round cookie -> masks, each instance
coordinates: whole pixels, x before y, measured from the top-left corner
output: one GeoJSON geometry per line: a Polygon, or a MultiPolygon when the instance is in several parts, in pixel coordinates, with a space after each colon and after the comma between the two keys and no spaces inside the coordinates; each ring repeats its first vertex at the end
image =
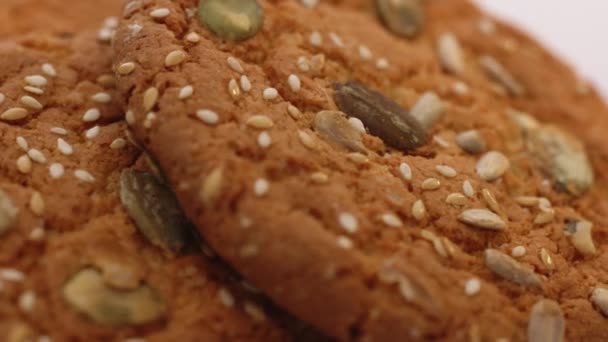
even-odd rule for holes
{"type": "Polygon", "coordinates": [[[382,14],[398,21],[416,17],[420,33],[390,31],[378,18],[372,1],[258,1],[264,14],[261,31],[244,41],[257,18],[228,6],[207,6],[226,18],[226,30],[244,30],[245,36],[207,29],[197,14],[197,2],[192,0],[128,1],[114,41],[114,65],[120,89],[128,98],[127,122],[140,142],[158,161],[186,212],[213,248],[242,274],[284,308],[341,341],[451,340],[455,341],[600,340],[606,338],[606,249],[605,188],[606,146],[600,134],[608,127],[606,106],[590,87],[529,37],[488,17],[466,0],[406,1],[415,15],[398,8],[382,14]]]}
{"type": "Polygon", "coordinates": [[[191,238],[178,244],[163,245],[164,240],[148,239],[152,233],[171,231],[175,239],[190,237],[191,231],[169,190],[154,174],[153,163],[129,142],[122,111],[123,103],[111,74],[111,50],[108,44],[98,42],[95,33],[82,33],[70,39],[47,35],[34,35],[0,43],[0,139],[2,150],[0,157],[0,340],[10,342],[37,341],[242,341],[320,341],[325,339],[314,331],[273,308],[260,292],[243,281],[218,259],[200,254],[197,238],[191,238]],[[148,196],[167,208],[161,221],[149,205],[148,196]],[[157,226],[142,225],[141,218],[154,218],[157,226]],[[141,180],[142,187],[134,187],[128,176],[141,180]],[[120,201],[125,193],[135,196],[135,201],[127,197],[120,201]],[[166,228],[163,223],[176,224],[166,228]]]}

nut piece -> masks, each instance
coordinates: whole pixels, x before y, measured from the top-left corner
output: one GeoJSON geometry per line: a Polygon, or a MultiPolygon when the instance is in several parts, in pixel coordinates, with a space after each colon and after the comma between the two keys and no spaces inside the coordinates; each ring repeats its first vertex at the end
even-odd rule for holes
{"type": "Polygon", "coordinates": [[[386,27],[396,34],[408,38],[414,37],[423,27],[425,19],[423,8],[420,0],[376,0],[376,5],[379,17],[382,20],[386,27]]]}
{"type": "Polygon", "coordinates": [[[456,141],[457,145],[467,152],[473,154],[477,154],[482,153],[486,151],[486,144],[485,140],[477,130],[470,130],[458,134],[456,137],[456,141]]]}
{"type": "Polygon", "coordinates": [[[9,197],[4,191],[0,190],[0,235],[5,233],[15,225],[17,218],[18,210],[13,204],[9,197]]]}
{"type": "Polygon", "coordinates": [[[247,39],[255,35],[263,27],[264,17],[263,11],[256,0],[208,0],[200,2],[198,12],[201,23],[219,37],[225,39],[238,41],[247,39]]]}
{"type": "Polygon", "coordinates": [[[591,300],[591,301],[604,316],[608,316],[608,289],[597,287],[592,291],[591,300]]]}
{"type": "Polygon", "coordinates": [[[435,92],[430,91],[424,93],[417,101],[411,109],[410,112],[413,117],[417,119],[421,126],[428,132],[438,120],[442,117],[445,112],[445,107],[441,100],[435,92]]]}
{"type": "Polygon", "coordinates": [[[142,285],[131,291],[113,289],[105,284],[101,273],[91,268],[86,268],[73,275],[63,287],[63,298],[77,310],[98,323],[115,326],[144,324],[155,321],[162,317],[165,313],[166,308],[164,303],[155,290],[146,285],[142,285]]]}
{"type": "Polygon", "coordinates": [[[189,250],[196,239],[193,234],[194,229],[184,215],[173,193],[153,175],[150,173],[126,170],[121,173],[120,184],[120,196],[123,204],[139,230],[152,244],[175,253],[189,250]]]}
{"type": "Polygon", "coordinates": [[[480,58],[480,64],[490,78],[499,83],[507,89],[512,95],[519,96],[523,95],[525,91],[523,87],[504,66],[495,59],[493,57],[485,55],[480,58]]]}
{"type": "Polygon", "coordinates": [[[351,151],[366,153],[366,149],[362,141],[362,134],[349,123],[344,113],[337,111],[321,111],[316,114],[314,121],[314,127],[321,135],[335,143],[336,143],[345,147],[351,151]]]}
{"type": "Polygon", "coordinates": [[[465,68],[465,63],[463,51],[457,38],[453,33],[445,33],[438,37],[437,48],[439,56],[439,59],[444,69],[452,74],[459,75],[463,73],[465,68]]]}
{"type": "Polygon", "coordinates": [[[495,274],[505,279],[520,285],[541,288],[541,279],[533,270],[526,268],[514,259],[511,257],[495,249],[486,249],[484,253],[486,266],[495,274]]]}
{"type": "Polygon", "coordinates": [[[566,225],[566,230],[570,235],[570,239],[575,248],[583,255],[592,255],[596,253],[596,248],[593,241],[592,233],[593,224],[588,221],[569,221],[566,225]]]}
{"type": "Polygon", "coordinates": [[[361,84],[351,81],[344,83],[340,83],[336,85],[336,91],[334,95],[336,103],[341,110],[348,115],[360,119],[372,134],[377,136],[382,139],[384,143],[394,148],[407,151],[415,148],[425,143],[428,137],[426,130],[421,126],[417,119],[412,116],[400,106],[380,93],[369,89],[361,84]]]}
{"type": "Polygon", "coordinates": [[[527,143],[527,148],[534,156],[540,164],[542,169],[553,178],[557,189],[564,191],[576,196],[580,196],[592,186],[594,179],[593,170],[584,147],[578,139],[555,126],[545,125],[529,132],[527,143]]]}
{"type": "Polygon", "coordinates": [[[476,166],[476,171],[479,176],[484,180],[489,181],[493,181],[499,178],[509,169],[510,165],[509,159],[505,155],[500,152],[494,151],[490,151],[482,156],[478,162],[476,166]]]}
{"type": "Polygon", "coordinates": [[[464,211],[459,215],[458,219],[462,222],[469,225],[479,228],[490,230],[494,230],[498,231],[506,229],[506,223],[497,215],[490,211],[486,209],[469,209],[464,211]]]}
{"type": "Polygon", "coordinates": [[[528,326],[528,342],[560,342],[564,341],[565,325],[566,323],[559,304],[552,300],[542,299],[533,306],[531,310],[528,326]]]}

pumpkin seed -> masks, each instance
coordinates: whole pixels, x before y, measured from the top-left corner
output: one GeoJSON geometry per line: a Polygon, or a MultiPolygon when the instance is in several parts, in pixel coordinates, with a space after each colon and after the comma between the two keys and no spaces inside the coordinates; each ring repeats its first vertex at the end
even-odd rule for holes
{"type": "Polygon", "coordinates": [[[337,111],[321,111],[316,114],[314,121],[314,127],[321,135],[335,143],[343,146],[352,151],[366,153],[366,149],[362,141],[362,134],[350,124],[344,113],[337,111]]]}
{"type": "Polygon", "coordinates": [[[542,299],[533,306],[531,310],[528,326],[528,342],[560,342],[564,341],[565,325],[566,324],[564,316],[558,303],[552,300],[542,299]]]}
{"type": "Polygon", "coordinates": [[[340,109],[349,116],[359,118],[368,129],[370,133],[379,137],[388,145],[394,148],[407,151],[415,148],[425,143],[428,137],[427,133],[417,120],[400,106],[380,93],[367,88],[363,85],[353,81],[343,83],[336,84],[336,91],[334,96],[336,103],[340,109]]]}
{"type": "Polygon", "coordinates": [[[0,235],[6,232],[10,229],[15,225],[17,219],[18,209],[14,205],[9,196],[4,191],[0,190],[0,235]]]}
{"type": "Polygon", "coordinates": [[[100,272],[91,268],[81,270],[72,276],[63,287],[63,298],[77,310],[96,322],[114,326],[145,324],[160,319],[165,313],[167,307],[154,289],[145,284],[132,291],[118,290],[106,285],[100,272]]]}
{"type": "Polygon", "coordinates": [[[456,137],[456,142],[458,146],[462,148],[466,152],[473,154],[477,154],[482,153],[486,151],[486,144],[485,140],[481,134],[476,130],[470,130],[463,132],[459,133],[456,137]]]}
{"type": "Polygon", "coordinates": [[[207,0],[200,1],[198,13],[200,21],[210,30],[216,35],[221,38],[231,40],[244,40],[252,37],[262,28],[264,20],[264,14],[262,9],[256,0],[207,0]]]}
{"type": "Polygon", "coordinates": [[[566,223],[566,230],[570,235],[570,239],[575,248],[583,255],[592,255],[596,253],[596,249],[591,232],[593,227],[593,223],[586,221],[582,221],[574,220],[566,223]]]}
{"type": "Polygon", "coordinates": [[[153,244],[164,249],[175,253],[189,251],[197,242],[193,228],[184,215],[173,193],[151,173],[130,170],[126,170],[121,173],[120,184],[120,194],[121,200],[140,232],[153,244]]]}
{"type": "Polygon", "coordinates": [[[592,292],[591,299],[592,302],[599,310],[604,316],[608,316],[608,289],[596,287],[592,292]]]}
{"type": "Polygon", "coordinates": [[[411,38],[421,31],[425,21],[425,17],[422,5],[420,0],[376,0],[376,5],[379,17],[388,29],[400,36],[411,38]]]}
{"type": "Polygon", "coordinates": [[[484,252],[485,258],[485,264],[492,272],[501,277],[522,286],[541,287],[541,279],[534,271],[525,267],[511,257],[495,249],[488,249],[484,252]]]}
{"type": "Polygon", "coordinates": [[[530,131],[528,136],[527,143],[528,150],[533,154],[540,164],[541,168],[552,177],[558,190],[565,191],[575,196],[579,196],[589,189],[593,183],[594,179],[593,170],[583,144],[575,137],[555,126],[549,125],[543,125],[537,129],[530,131]]]}

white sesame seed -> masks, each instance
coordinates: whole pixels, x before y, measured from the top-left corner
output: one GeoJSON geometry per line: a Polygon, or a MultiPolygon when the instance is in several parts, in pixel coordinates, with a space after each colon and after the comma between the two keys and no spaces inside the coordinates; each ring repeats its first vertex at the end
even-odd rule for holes
{"type": "Polygon", "coordinates": [[[300,56],[297,61],[296,64],[301,71],[306,72],[310,71],[310,63],[307,57],[305,56],[300,56]]]}
{"type": "Polygon", "coordinates": [[[315,31],[311,33],[309,40],[311,45],[316,46],[321,46],[323,42],[323,39],[321,35],[318,31],[315,31]]]}
{"type": "Polygon", "coordinates": [[[410,110],[410,114],[418,121],[425,130],[430,131],[435,124],[445,113],[445,106],[443,102],[435,92],[431,91],[426,91],[420,96],[410,110]]]}
{"type": "Polygon", "coordinates": [[[34,161],[43,164],[47,162],[47,160],[43,153],[37,149],[31,149],[27,151],[28,156],[34,161]]]}
{"type": "Polygon", "coordinates": [[[42,70],[47,76],[54,77],[57,75],[56,71],[53,65],[49,63],[44,63],[41,68],[42,70]]]}
{"type": "Polygon", "coordinates": [[[422,200],[418,200],[413,203],[412,208],[412,214],[415,219],[419,221],[423,219],[425,217],[426,213],[426,208],[422,200]]]}
{"type": "Polygon", "coordinates": [[[525,247],[521,245],[517,245],[519,246],[516,246],[512,249],[511,254],[513,257],[518,258],[524,256],[526,253],[527,252],[525,247]]]}
{"type": "Polygon", "coordinates": [[[29,108],[36,110],[40,110],[44,107],[43,106],[39,101],[32,97],[27,95],[20,97],[20,103],[29,108]]]}
{"type": "Polygon", "coordinates": [[[92,139],[98,136],[100,132],[100,128],[99,126],[95,126],[85,131],[85,135],[86,139],[92,139]]]}
{"type": "Polygon", "coordinates": [[[159,90],[155,87],[151,87],[147,89],[146,90],[143,95],[143,100],[142,102],[144,111],[148,112],[149,111],[156,105],[159,95],[159,90]]]}
{"type": "Polygon", "coordinates": [[[435,178],[427,178],[422,182],[421,187],[422,190],[426,190],[430,191],[435,190],[439,188],[441,184],[439,180],[435,178]]]}
{"type": "Polygon", "coordinates": [[[88,109],[84,114],[82,118],[84,122],[93,122],[97,120],[101,117],[101,113],[100,113],[99,109],[95,108],[90,108],[92,109],[88,109]]]}
{"type": "Polygon", "coordinates": [[[507,225],[503,219],[499,216],[487,209],[468,209],[459,214],[458,220],[464,223],[478,228],[497,231],[505,229],[507,225]]]}
{"type": "Polygon", "coordinates": [[[259,134],[257,141],[258,141],[258,145],[263,148],[267,148],[271,145],[272,141],[271,137],[268,132],[266,132],[264,131],[259,134]]]}
{"type": "Polygon", "coordinates": [[[260,129],[266,129],[270,128],[274,126],[274,122],[268,117],[264,115],[254,115],[247,119],[247,120],[246,124],[251,127],[253,128],[260,129]]]}
{"type": "Polygon", "coordinates": [[[466,203],[466,197],[460,193],[452,193],[448,195],[446,199],[446,203],[456,206],[464,206],[466,203]]]}
{"type": "Polygon", "coordinates": [[[64,167],[62,164],[58,163],[54,163],[50,165],[49,170],[50,175],[53,179],[57,179],[62,177],[64,174],[64,167]]]}
{"type": "Polygon", "coordinates": [[[359,55],[361,59],[366,60],[371,60],[373,56],[372,52],[371,51],[368,47],[364,45],[360,45],[358,48],[359,55]]]}
{"type": "Polygon", "coordinates": [[[147,113],[143,123],[144,128],[149,129],[151,128],[153,124],[157,117],[155,112],[150,112],[148,113],[147,113]]]}
{"type": "Polygon", "coordinates": [[[166,57],[164,63],[166,67],[172,67],[181,64],[186,58],[186,54],[184,51],[180,50],[173,50],[175,51],[171,51],[166,57]]]}
{"type": "Polygon", "coordinates": [[[27,141],[24,137],[20,136],[19,135],[16,139],[16,142],[19,147],[24,151],[27,152],[29,149],[29,145],[27,141]]]}
{"type": "Polygon", "coordinates": [[[18,301],[18,305],[20,309],[24,312],[31,312],[33,309],[35,305],[36,299],[35,293],[33,291],[29,290],[24,292],[19,296],[18,301]]]}
{"type": "Polygon", "coordinates": [[[310,175],[311,180],[319,184],[324,184],[328,182],[329,180],[329,176],[326,174],[322,172],[315,172],[310,175]]]}
{"type": "Polygon", "coordinates": [[[229,56],[227,59],[227,63],[232,70],[239,73],[244,73],[244,70],[242,66],[238,60],[234,57],[233,56],[229,56]]]}
{"type": "Polygon", "coordinates": [[[219,115],[215,112],[210,110],[204,109],[202,110],[198,110],[196,113],[197,118],[198,118],[205,123],[209,125],[214,125],[218,123],[219,121],[219,115]]]}
{"type": "Polygon", "coordinates": [[[34,241],[42,241],[44,238],[46,234],[46,231],[41,227],[35,227],[30,233],[28,237],[29,240],[34,241]]]}
{"type": "Polygon", "coordinates": [[[95,102],[102,103],[109,103],[111,100],[111,95],[107,93],[103,92],[100,92],[95,94],[90,98],[95,102]]]}
{"type": "Polygon", "coordinates": [[[103,22],[103,26],[111,28],[117,28],[119,21],[119,20],[117,17],[113,16],[108,16],[110,17],[106,17],[103,22]]]}
{"type": "Polygon", "coordinates": [[[249,78],[245,75],[241,75],[240,80],[240,85],[241,89],[245,92],[249,92],[252,88],[251,82],[250,82],[249,78]]]}
{"type": "Polygon", "coordinates": [[[298,137],[301,143],[306,147],[310,149],[315,149],[316,146],[315,141],[311,136],[311,135],[306,132],[302,130],[298,130],[298,137]]]}
{"type": "Polygon", "coordinates": [[[25,82],[32,86],[40,88],[46,86],[48,82],[46,78],[44,76],[38,75],[29,75],[31,76],[27,76],[24,78],[25,82]]]}
{"type": "Polygon", "coordinates": [[[446,148],[450,147],[450,143],[440,136],[436,135],[434,136],[433,137],[433,141],[441,147],[446,148]]]}
{"type": "Polygon", "coordinates": [[[50,127],[50,132],[59,135],[67,135],[67,130],[61,127],[52,127],[51,129],[50,127]]]}
{"type": "Polygon", "coordinates": [[[351,214],[346,212],[343,212],[338,215],[338,219],[339,223],[344,230],[349,233],[355,233],[358,229],[358,221],[355,216],[351,214]]]}
{"type": "Polygon", "coordinates": [[[456,176],[457,175],[457,171],[451,167],[446,165],[437,165],[435,168],[437,172],[447,178],[452,178],[456,176]]]}
{"type": "Polygon", "coordinates": [[[260,322],[264,321],[266,318],[266,316],[262,308],[250,302],[246,302],[243,307],[244,311],[255,321],[260,322]]]}
{"type": "Polygon", "coordinates": [[[475,196],[475,191],[472,185],[469,180],[465,180],[463,183],[463,192],[467,197],[472,198],[475,196]]]}
{"type": "Polygon", "coordinates": [[[494,33],[496,30],[496,26],[494,22],[490,19],[485,17],[478,22],[478,27],[480,31],[481,32],[486,35],[490,35],[494,33]]]}
{"type": "Polygon", "coordinates": [[[363,123],[360,119],[354,117],[350,117],[348,120],[351,126],[356,130],[361,133],[366,133],[366,131],[365,127],[363,123]]]}
{"type": "Polygon", "coordinates": [[[110,144],[110,148],[113,149],[121,149],[125,147],[127,142],[126,141],[125,139],[121,138],[117,138],[110,144]]]}
{"type": "Polygon", "coordinates": [[[320,0],[301,0],[302,5],[307,8],[311,9],[317,6],[320,0]]]}
{"type": "Polygon", "coordinates": [[[379,58],[376,62],[376,67],[379,69],[387,69],[389,66],[388,60],[385,58],[379,58]]]}
{"type": "Polygon", "coordinates": [[[346,250],[351,249],[352,249],[353,245],[353,243],[351,239],[345,236],[338,236],[336,241],[339,247],[340,247],[346,250]]]}
{"type": "Polygon", "coordinates": [[[95,180],[94,176],[91,175],[88,171],[80,169],[78,169],[74,171],[74,176],[79,180],[83,182],[90,183],[94,182],[95,180]]]}
{"type": "Polygon", "coordinates": [[[399,170],[401,175],[405,180],[410,181],[411,181],[412,177],[412,170],[410,166],[406,162],[402,162],[399,167],[399,170]]]}
{"type": "Polygon", "coordinates": [[[469,94],[470,89],[468,85],[465,83],[461,81],[457,81],[452,85],[452,89],[454,92],[455,93],[462,96],[465,95],[469,94]]]}
{"type": "Polygon", "coordinates": [[[249,217],[245,216],[241,216],[239,220],[241,228],[248,228],[252,226],[253,222],[253,220],[249,217]]]}
{"type": "Polygon", "coordinates": [[[6,96],[2,93],[0,93],[0,104],[2,104],[6,98],[6,96]]]}
{"type": "Polygon", "coordinates": [[[290,87],[291,90],[295,92],[299,92],[301,89],[301,82],[300,78],[296,75],[295,74],[291,74],[288,78],[288,83],[290,87]]]}
{"type": "Polygon", "coordinates": [[[170,10],[167,8],[156,8],[150,12],[150,16],[154,18],[159,19],[164,18],[170,15],[170,10]]]}
{"type": "Polygon", "coordinates": [[[344,43],[340,36],[337,34],[333,32],[329,32],[329,37],[333,44],[340,48],[344,47],[344,43]]]}
{"type": "Polygon", "coordinates": [[[467,280],[465,284],[465,294],[468,296],[473,296],[479,293],[481,288],[481,281],[477,278],[472,278],[468,280],[467,280]]]}
{"type": "Polygon", "coordinates": [[[274,88],[270,87],[263,89],[263,98],[266,100],[272,100],[277,98],[278,96],[278,91],[274,88]]]}
{"type": "Polygon", "coordinates": [[[16,161],[17,170],[21,173],[26,174],[27,174],[31,171],[32,167],[32,162],[28,155],[24,154],[19,157],[16,161]]]}
{"type": "Polygon", "coordinates": [[[257,179],[254,184],[254,192],[256,196],[260,197],[265,195],[268,193],[270,184],[269,183],[266,179],[260,178],[262,179],[257,179]]]}
{"type": "Polygon", "coordinates": [[[102,27],[97,33],[97,37],[100,42],[110,42],[113,37],[115,33],[115,30],[111,28],[106,27],[102,27]]]}
{"type": "Polygon", "coordinates": [[[290,116],[294,119],[299,119],[302,115],[301,111],[295,106],[290,103],[289,105],[288,103],[287,111],[290,116]]]}
{"type": "Polygon", "coordinates": [[[188,98],[193,95],[193,87],[190,85],[186,85],[180,89],[178,97],[180,99],[184,99],[188,98]]]}
{"type": "Polygon", "coordinates": [[[200,36],[195,32],[191,32],[187,34],[185,38],[186,38],[187,41],[192,43],[196,43],[200,41],[200,36]]]}
{"type": "Polygon", "coordinates": [[[123,75],[127,75],[133,72],[135,68],[135,63],[131,62],[125,62],[118,66],[117,71],[119,74],[123,75]]]}
{"type": "Polygon", "coordinates": [[[131,125],[135,124],[135,116],[133,111],[131,110],[127,110],[127,111],[125,114],[125,121],[126,121],[128,125],[133,126],[131,125]]]}
{"type": "Polygon", "coordinates": [[[365,154],[357,152],[351,152],[353,153],[348,153],[346,156],[349,160],[357,164],[364,164],[370,161],[369,160],[369,159],[365,154]]]}
{"type": "Polygon", "coordinates": [[[235,303],[235,300],[233,296],[229,290],[225,288],[220,288],[218,291],[218,297],[221,303],[227,307],[233,307],[235,303]]]}
{"type": "Polygon", "coordinates": [[[73,150],[72,146],[63,139],[62,138],[58,138],[57,141],[57,147],[60,152],[64,155],[71,155],[73,154],[73,150]]]}
{"type": "Polygon", "coordinates": [[[383,223],[390,227],[400,227],[404,224],[403,223],[400,218],[396,215],[392,213],[386,213],[381,215],[381,219],[383,223]]]}
{"type": "Polygon", "coordinates": [[[15,108],[10,108],[6,110],[1,114],[0,115],[0,119],[8,121],[13,121],[20,120],[28,116],[29,114],[27,110],[23,108],[17,107],[13,107],[15,108]]]}
{"type": "Polygon", "coordinates": [[[0,269],[0,279],[7,281],[16,282],[21,282],[25,279],[25,275],[20,271],[15,269],[7,268],[2,268],[4,269],[0,269]]]}
{"type": "Polygon", "coordinates": [[[44,214],[45,208],[45,202],[42,196],[39,192],[35,191],[32,195],[30,199],[29,207],[32,212],[33,213],[38,216],[42,216],[44,214]]]}

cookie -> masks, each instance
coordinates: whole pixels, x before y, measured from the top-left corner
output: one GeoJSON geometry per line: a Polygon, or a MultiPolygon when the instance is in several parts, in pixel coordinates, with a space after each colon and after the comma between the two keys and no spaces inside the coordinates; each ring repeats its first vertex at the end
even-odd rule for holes
{"type": "Polygon", "coordinates": [[[189,218],[218,253],[279,305],[337,339],[347,341],[445,340],[456,341],[522,341],[603,340],[606,336],[606,249],[605,188],[606,147],[601,134],[608,127],[606,106],[592,88],[528,36],[487,16],[467,1],[206,1],[200,6],[193,0],[127,1],[114,41],[114,67],[121,92],[128,98],[126,120],[140,143],[156,158],[189,218]]]}
{"type": "Polygon", "coordinates": [[[241,279],[209,251],[206,258],[200,250],[201,243],[184,217],[172,193],[155,172],[154,162],[128,141],[123,120],[123,102],[111,74],[111,50],[109,44],[97,41],[95,33],[80,33],[72,39],[39,34],[0,43],[0,140],[3,147],[0,157],[0,340],[10,342],[33,341],[234,341],[319,341],[326,340],[314,331],[275,309],[259,291],[241,279]]]}

